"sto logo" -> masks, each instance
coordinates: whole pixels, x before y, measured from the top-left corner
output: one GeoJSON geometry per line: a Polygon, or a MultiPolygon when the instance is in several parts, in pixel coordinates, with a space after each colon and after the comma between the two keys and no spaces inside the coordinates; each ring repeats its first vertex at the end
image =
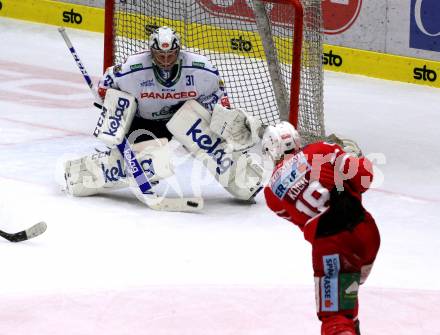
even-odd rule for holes
{"type": "Polygon", "coordinates": [[[410,32],[410,47],[418,49],[440,52],[440,21],[439,17],[440,9],[440,2],[437,0],[411,0],[411,9],[410,32]]]}

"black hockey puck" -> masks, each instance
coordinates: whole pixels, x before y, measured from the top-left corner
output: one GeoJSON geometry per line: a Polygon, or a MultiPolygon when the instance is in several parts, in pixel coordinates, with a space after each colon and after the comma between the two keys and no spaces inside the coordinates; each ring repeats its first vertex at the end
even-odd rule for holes
{"type": "Polygon", "coordinates": [[[187,201],[187,205],[191,207],[197,208],[199,205],[199,203],[192,201],[187,201]]]}

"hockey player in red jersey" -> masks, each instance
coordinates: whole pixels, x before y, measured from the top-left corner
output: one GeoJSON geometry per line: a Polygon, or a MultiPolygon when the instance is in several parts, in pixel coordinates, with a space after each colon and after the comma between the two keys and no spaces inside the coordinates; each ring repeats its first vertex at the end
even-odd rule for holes
{"type": "Polygon", "coordinates": [[[305,239],[312,244],[312,259],[315,281],[315,291],[317,306],[317,316],[322,322],[321,335],[359,335],[358,304],[358,293],[359,285],[364,283],[371,269],[380,245],[380,236],[374,220],[369,212],[365,210],[362,204],[362,195],[370,186],[373,176],[372,164],[367,158],[363,157],[360,150],[354,142],[342,139],[342,146],[333,143],[319,142],[302,147],[300,136],[293,126],[286,121],[274,126],[269,126],[264,133],[262,142],[263,152],[272,158],[276,165],[269,183],[265,188],[264,193],[268,207],[279,216],[295,224],[303,231],[305,239]]]}

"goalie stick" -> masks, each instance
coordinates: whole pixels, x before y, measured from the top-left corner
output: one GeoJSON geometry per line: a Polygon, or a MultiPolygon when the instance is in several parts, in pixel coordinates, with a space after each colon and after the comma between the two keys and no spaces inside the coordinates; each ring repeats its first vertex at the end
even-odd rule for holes
{"type": "Polygon", "coordinates": [[[0,236],[6,239],[11,242],[19,242],[31,239],[40,235],[45,232],[47,228],[47,224],[43,221],[36,224],[25,230],[15,233],[8,233],[1,230],[0,231],[0,236]]]}
{"type": "MultiPolygon", "coordinates": [[[[121,154],[127,166],[127,173],[133,186],[131,189],[135,195],[139,200],[150,208],[156,210],[192,212],[200,210],[203,206],[203,198],[199,197],[187,198],[168,198],[159,196],[152,190],[152,185],[137,159],[126,137],[117,147],[121,154]]],[[[99,108],[103,107],[98,102],[102,101],[93,86],[92,81],[71,42],[64,27],[58,29],[83,76],[93,95],[95,100],[94,105],[99,108]]]]}

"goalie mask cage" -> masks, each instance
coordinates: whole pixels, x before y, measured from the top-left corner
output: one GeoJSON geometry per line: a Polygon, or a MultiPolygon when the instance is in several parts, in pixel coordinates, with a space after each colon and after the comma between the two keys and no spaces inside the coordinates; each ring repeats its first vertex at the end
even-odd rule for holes
{"type": "Polygon", "coordinates": [[[324,137],[323,97],[321,0],[123,0],[106,0],[104,60],[104,68],[122,62],[131,54],[148,49],[148,41],[150,33],[159,26],[169,26],[178,32],[181,38],[182,49],[205,55],[218,69],[223,80],[232,107],[239,107],[259,117],[263,124],[273,125],[282,120],[290,120],[305,138],[307,142],[324,137]]]}

